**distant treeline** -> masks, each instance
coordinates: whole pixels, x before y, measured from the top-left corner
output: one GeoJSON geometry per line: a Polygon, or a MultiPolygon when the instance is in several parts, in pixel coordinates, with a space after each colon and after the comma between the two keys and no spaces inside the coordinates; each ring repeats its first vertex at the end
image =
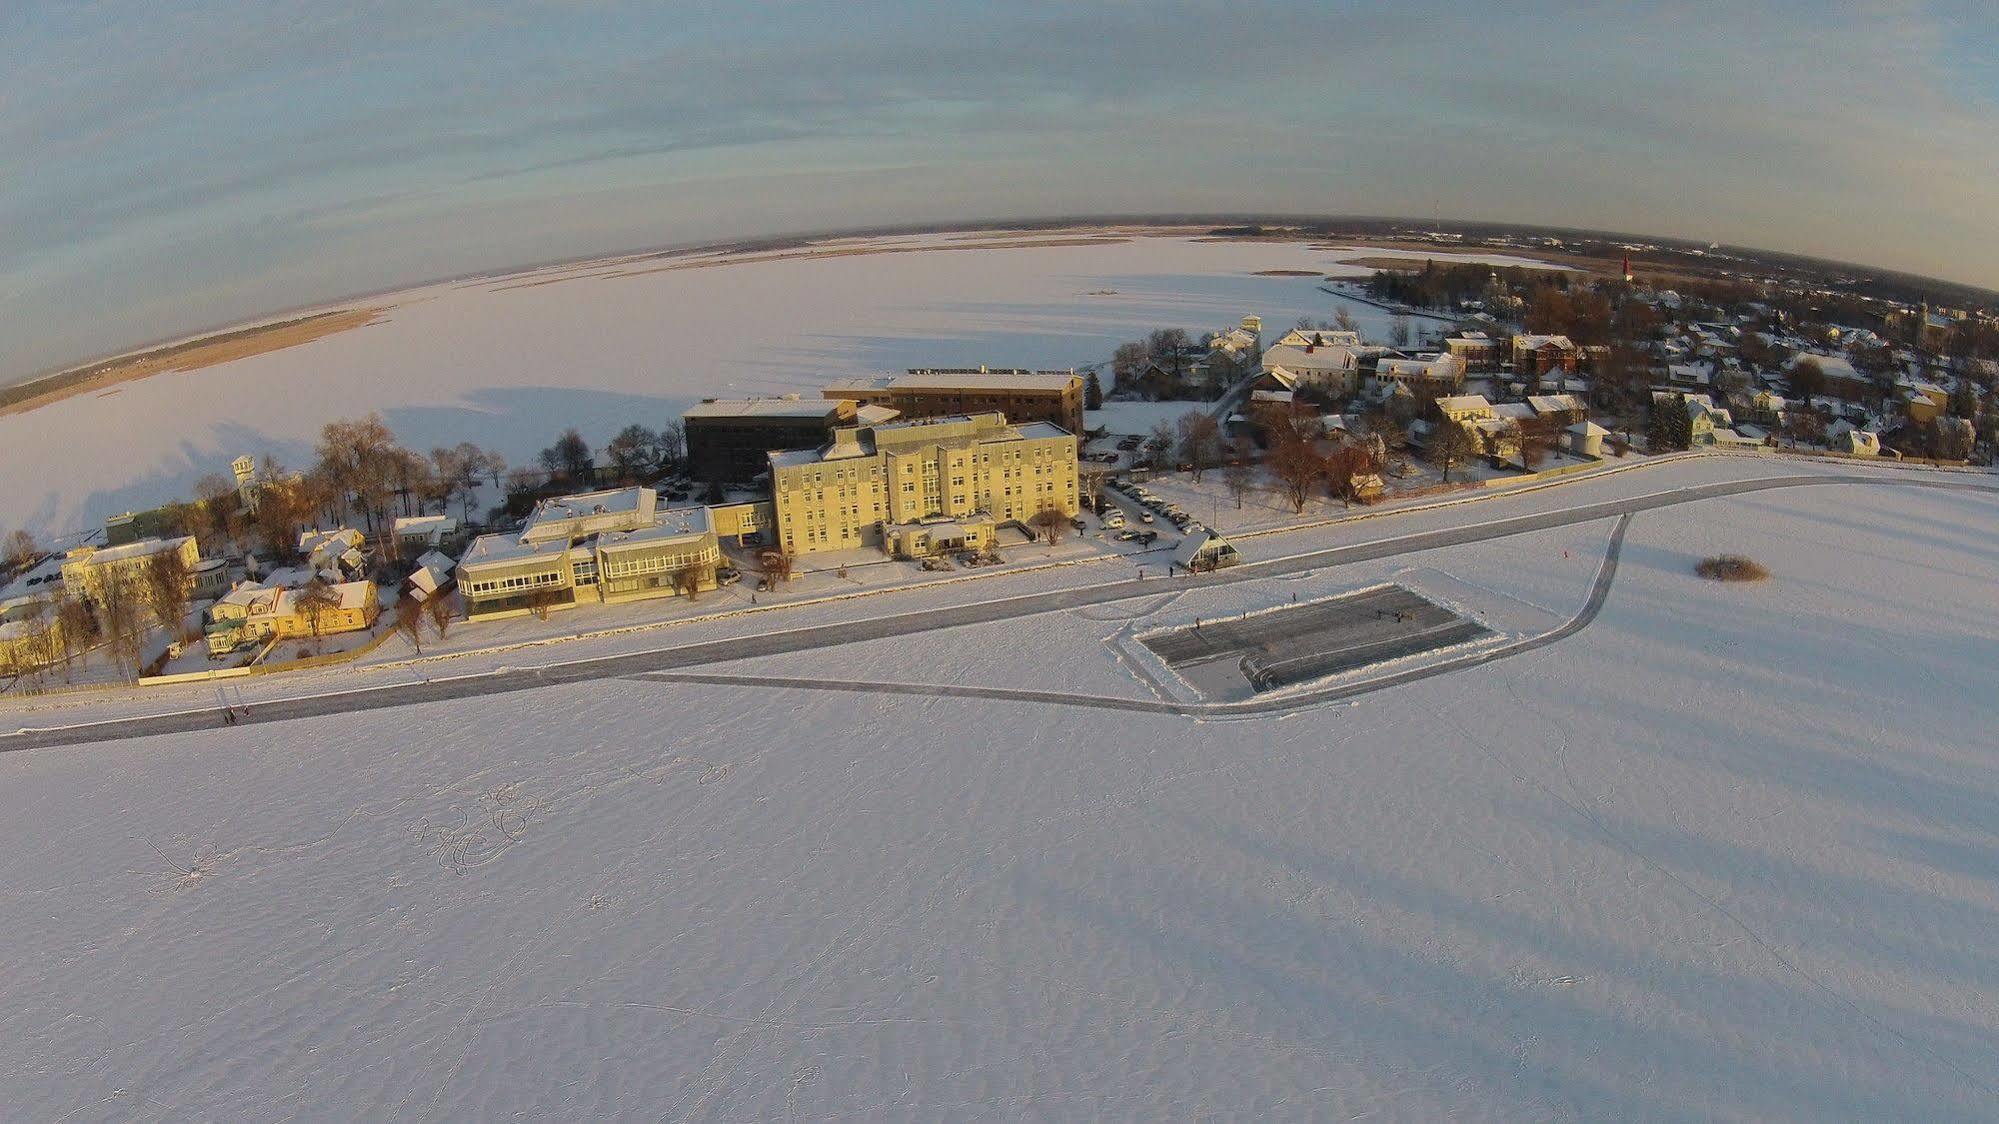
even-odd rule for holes
{"type": "Polygon", "coordinates": [[[1547,285],[1566,290],[1570,275],[1560,271],[1537,270],[1520,267],[1500,267],[1479,263],[1456,263],[1441,265],[1431,259],[1415,271],[1376,271],[1367,284],[1368,292],[1377,299],[1422,308],[1455,309],[1464,301],[1491,300],[1495,293],[1516,293],[1547,285]],[[1500,283],[1496,287],[1492,281],[1496,274],[1500,283]]]}

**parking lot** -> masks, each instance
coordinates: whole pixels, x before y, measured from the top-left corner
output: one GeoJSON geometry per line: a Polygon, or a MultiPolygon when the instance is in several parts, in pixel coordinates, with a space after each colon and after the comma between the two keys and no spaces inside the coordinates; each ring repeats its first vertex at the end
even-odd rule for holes
{"type": "Polygon", "coordinates": [[[1239,618],[1209,621],[1143,638],[1142,642],[1180,676],[1211,697],[1242,697],[1468,641],[1489,633],[1486,628],[1397,585],[1239,618]]]}

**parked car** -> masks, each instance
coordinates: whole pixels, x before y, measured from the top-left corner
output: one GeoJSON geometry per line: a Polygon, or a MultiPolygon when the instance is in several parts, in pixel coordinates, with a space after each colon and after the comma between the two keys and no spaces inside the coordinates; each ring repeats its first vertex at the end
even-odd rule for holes
{"type": "Polygon", "coordinates": [[[1141,538],[1141,532],[1134,530],[1122,530],[1115,535],[1116,541],[1133,541],[1141,538]]]}
{"type": "Polygon", "coordinates": [[[719,585],[732,585],[740,581],[741,575],[737,569],[731,566],[719,566],[716,571],[716,580],[719,585]]]}
{"type": "Polygon", "coordinates": [[[1123,528],[1126,524],[1126,520],[1120,512],[1113,510],[1105,513],[1102,519],[1103,525],[1106,529],[1113,530],[1123,528]]]}
{"type": "Polygon", "coordinates": [[[1154,514],[1149,510],[1143,510],[1139,513],[1139,517],[1142,522],[1149,524],[1153,523],[1155,520],[1154,514]]]}

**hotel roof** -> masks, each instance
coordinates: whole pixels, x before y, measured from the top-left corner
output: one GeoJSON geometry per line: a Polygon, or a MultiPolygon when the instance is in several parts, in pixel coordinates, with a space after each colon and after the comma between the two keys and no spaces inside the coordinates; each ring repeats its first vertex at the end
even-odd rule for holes
{"type": "Polygon", "coordinates": [[[782,397],[769,397],[737,400],[715,399],[705,400],[686,410],[683,416],[689,418],[713,419],[750,418],[781,418],[824,419],[840,412],[842,399],[806,399],[790,395],[782,397]]]}

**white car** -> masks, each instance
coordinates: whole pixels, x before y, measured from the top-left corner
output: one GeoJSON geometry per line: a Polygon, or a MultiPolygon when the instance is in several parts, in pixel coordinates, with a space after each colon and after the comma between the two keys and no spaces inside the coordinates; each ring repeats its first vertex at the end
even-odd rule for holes
{"type": "Polygon", "coordinates": [[[1102,518],[1102,524],[1106,529],[1115,530],[1125,526],[1125,517],[1114,510],[1105,514],[1102,518]]]}

